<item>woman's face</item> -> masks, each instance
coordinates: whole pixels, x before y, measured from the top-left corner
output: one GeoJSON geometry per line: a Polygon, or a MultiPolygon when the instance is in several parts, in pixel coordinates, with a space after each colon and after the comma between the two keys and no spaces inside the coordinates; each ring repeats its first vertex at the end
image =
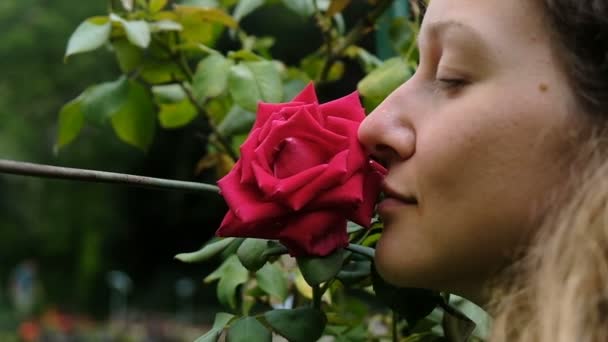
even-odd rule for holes
{"type": "Polygon", "coordinates": [[[454,292],[479,302],[484,281],[503,265],[542,215],[550,191],[563,182],[567,172],[555,165],[567,151],[567,142],[573,131],[573,97],[551,51],[548,35],[535,0],[433,0],[428,8],[419,38],[421,64],[414,76],[390,95],[363,123],[359,131],[360,141],[389,167],[389,172],[385,180],[385,193],[389,198],[378,205],[386,229],[377,247],[376,264],[381,275],[390,282],[402,286],[434,288],[454,292]],[[417,203],[412,204],[411,197],[415,197],[417,203]]]}

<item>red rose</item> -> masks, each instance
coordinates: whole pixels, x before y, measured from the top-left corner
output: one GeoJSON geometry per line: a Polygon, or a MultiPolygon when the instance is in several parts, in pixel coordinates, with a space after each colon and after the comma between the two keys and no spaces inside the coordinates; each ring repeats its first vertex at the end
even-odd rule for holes
{"type": "Polygon", "coordinates": [[[309,84],[292,102],[276,104],[259,103],[257,118],[248,138],[241,147],[241,158],[235,165],[231,172],[218,182],[221,192],[230,208],[216,234],[220,236],[229,236],[277,239],[289,249],[290,254],[295,256],[310,255],[323,256],[349,244],[345,223],[349,220],[369,227],[382,176],[387,171],[377,163],[370,161],[357,137],[357,130],[365,115],[356,92],[334,101],[319,105],[313,86],[309,84]]]}

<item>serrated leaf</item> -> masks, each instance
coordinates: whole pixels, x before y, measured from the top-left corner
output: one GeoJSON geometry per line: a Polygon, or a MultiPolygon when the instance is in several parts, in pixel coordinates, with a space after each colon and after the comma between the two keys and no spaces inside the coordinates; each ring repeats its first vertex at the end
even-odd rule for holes
{"type": "Polygon", "coordinates": [[[204,246],[198,251],[189,253],[184,253],[178,254],[174,257],[182,262],[191,263],[207,261],[218,254],[224,250],[235,238],[230,237],[226,238],[223,238],[209,243],[204,246]]]}
{"type": "Polygon", "coordinates": [[[238,286],[244,284],[248,279],[248,271],[239,261],[237,255],[232,255],[224,261],[224,263],[216,270],[203,280],[207,283],[220,279],[217,286],[217,295],[220,303],[234,309],[236,308],[236,299],[235,297],[238,286]]]}
{"type": "Polygon", "coordinates": [[[219,312],[221,313],[216,313],[213,325],[211,329],[204,335],[196,339],[195,342],[216,342],[225,326],[234,318],[234,315],[227,313],[223,313],[219,312]]]}
{"type": "Polygon", "coordinates": [[[338,250],[333,253],[325,257],[316,257],[312,258],[306,257],[301,257],[297,258],[297,262],[304,278],[309,285],[314,286],[325,282],[335,277],[340,270],[343,264],[344,258],[346,252],[343,250],[338,250]]]}
{"type": "Polygon", "coordinates": [[[110,15],[110,19],[121,24],[125,31],[127,39],[134,45],[141,48],[146,48],[149,46],[151,39],[151,35],[150,28],[147,22],[142,20],[130,21],[124,19],[113,13],[110,15]]]}
{"type": "Polygon", "coordinates": [[[131,80],[128,84],[128,98],[119,111],[112,116],[111,121],[113,129],[119,138],[125,142],[144,151],[147,150],[153,139],[156,126],[155,109],[150,95],[143,86],[131,80]]]}
{"type": "Polygon", "coordinates": [[[255,121],[256,116],[253,112],[245,110],[237,105],[233,106],[217,128],[222,135],[229,136],[248,133],[252,126],[255,121]]]}
{"type": "Polygon", "coordinates": [[[235,102],[244,109],[254,112],[257,110],[257,105],[259,101],[279,103],[283,97],[283,91],[281,79],[279,72],[274,64],[269,61],[260,61],[258,62],[245,62],[232,66],[230,71],[228,83],[230,92],[235,102]]]}
{"type": "Polygon", "coordinates": [[[299,15],[304,17],[308,17],[312,15],[315,11],[315,7],[313,2],[314,0],[282,0],[283,4],[292,11],[299,15]]]}
{"type": "Polygon", "coordinates": [[[270,331],[256,319],[253,317],[243,317],[232,324],[228,330],[227,335],[227,342],[249,342],[253,341],[258,342],[272,342],[272,335],[270,331]]]}
{"type": "Polygon", "coordinates": [[[186,125],[196,118],[198,113],[196,109],[189,99],[185,99],[176,103],[166,103],[160,104],[159,119],[160,124],[163,128],[170,129],[178,128],[186,125]]]}
{"type": "Polygon", "coordinates": [[[373,71],[358,83],[358,90],[362,96],[373,98],[385,98],[394,90],[410,78],[413,72],[402,57],[396,57],[386,61],[379,67],[373,71]]]}
{"type": "Polygon", "coordinates": [[[233,64],[232,60],[227,59],[220,54],[211,54],[199,62],[193,80],[193,92],[196,99],[202,99],[210,97],[215,97],[220,95],[225,91],[227,87],[230,68],[233,64]]]}
{"type": "Polygon", "coordinates": [[[244,17],[248,15],[264,4],[266,0],[240,0],[235,7],[233,14],[234,20],[240,21],[244,17]]]}
{"type": "Polygon", "coordinates": [[[159,11],[165,7],[168,1],[166,0],[149,0],[149,8],[150,12],[155,13],[159,11]]]}
{"type": "Polygon", "coordinates": [[[237,251],[237,255],[242,265],[251,271],[254,272],[260,269],[266,262],[268,258],[263,254],[268,247],[268,241],[263,239],[247,238],[242,243],[237,251]]]}
{"type": "Polygon", "coordinates": [[[265,313],[264,318],[274,331],[288,340],[292,342],[306,342],[319,340],[324,330],[327,321],[324,312],[311,308],[305,307],[289,310],[273,310],[265,313]]]}
{"type": "Polygon", "coordinates": [[[287,280],[284,275],[284,271],[282,270],[275,264],[266,263],[263,267],[256,272],[256,278],[258,282],[258,286],[265,292],[270,295],[280,300],[281,302],[285,300],[288,294],[288,287],[287,280]]]}
{"type": "Polygon", "coordinates": [[[84,115],[81,109],[81,98],[79,97],[64,105],[61,109],[59,115],[57,140],[55,146],[56,151],[73,141],[79,135],[84,123],[84,115]]]}
{"type": "Polygon", "coordinates": [[[96,124],[103,124],[117,113],[128,99],[129,95],[129,83],[125,76],[121,76],[118,80],[111,82],[107,82],[91,86],[81,95],[82,99],[81,106],[85,119],[96,124]]]}
{"type": "Polygon", "coordinates": [[[111,32],[111,23],[107,17],[93,17],[82,22],[72,34],[69,39],[64,59],[74,54],[91,51],[100,47],[109,40],[111,32]]]}

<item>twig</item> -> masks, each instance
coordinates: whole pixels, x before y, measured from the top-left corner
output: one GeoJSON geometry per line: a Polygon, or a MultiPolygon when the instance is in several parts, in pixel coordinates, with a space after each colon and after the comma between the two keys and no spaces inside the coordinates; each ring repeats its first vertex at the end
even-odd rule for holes
{"type": "Polygon", "coordinates": [[[238,159],[238,155],[236,154],[228,140],[222,135],[212,122],[203,106],[198,102],[189,88],[182,83],[179,84],[193,105],[194,105],[198,113],[205,119],[205,123],[209,129],[217,139],[222,147],[229,156],[235,161],[238,159]]]}
{"type": "Polygon", "coordinates": [[[321,82],[326,80],[333,65],[339,58],[341,58],[345,50],[350,46],[362,38],[366,34],[372,30],[376,22],[380,17],[392,4],[394,0],[380,0],[374,9],[366,16],[359,21],[347,34],[342,40],[339,40],[337,46],[330,50],[327,60],[321,75],[321,82]]]}
{"type": "Polygon", "coordinates": [[[177,190],[193,192],[214,192],[219,193],[219,188],[214,185],[202,183],[172,180],[117,173],[83,169],[62,167],[0,159],[0,173],[47,178],[51,178],[103,183],[110,183],[121,184],[139,187],[169,190],[177,190]]]}

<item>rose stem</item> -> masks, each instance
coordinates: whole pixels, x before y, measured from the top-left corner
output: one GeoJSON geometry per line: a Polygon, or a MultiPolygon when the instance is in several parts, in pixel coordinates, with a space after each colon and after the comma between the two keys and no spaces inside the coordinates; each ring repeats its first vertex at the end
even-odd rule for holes
{"type": "Polygon", "coordinates": [[[172,180],[117,173],[74,168],[61,167],[39,164],[0,159],[0,173],[47,178],[51,178],[103,183],[114,183],[147,188],[196,192],[202,192],[202,191],[219,193],[219,188],[214,185],[202,183],[172,180]]]}

